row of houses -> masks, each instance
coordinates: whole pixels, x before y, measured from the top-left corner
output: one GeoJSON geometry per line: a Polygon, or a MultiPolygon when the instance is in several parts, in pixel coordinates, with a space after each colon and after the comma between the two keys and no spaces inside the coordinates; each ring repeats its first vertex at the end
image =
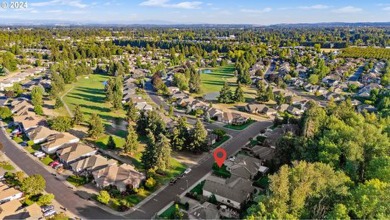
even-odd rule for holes
{"type": "Polygon", "coordinates": [[[46,70],[44,67],[35,67],[37,68],[32,68],[16,74],[13,76],[4,81],[0,81],[0,91],[4,91],[7,88],[12,87],[14,83],[18,83],[23,81],[27,79],[29,77],[33,76],[33,75],[41,73],[46,70]]]}
{"type": "Polygon", "coordinates": [[[42,217],[41,208],[35,203],[28,206],[24,206],[21,201],[23,197],[23,193],[15,188],[14,187],[10,187],[4,183],[0,182],[0,219],[38,219],[42,217]]]}
{"type": "Polygon", "coordinates": [[[48,154],[56,154],[59,160],[65,167],[70,169],[77,174],[92,175],[97,186],[102,188],[111,185],[115,185],[120,190],[124,192],[129,185],[133,188],[138,188],[140,183],[145,179],[145,175],[137,171],[130,165],[122,165],[118,166],[115,160],[106,159],[102,156],[97,154],[97,149],[91,147],[85,144],[81,143],[79,138],[67,132],[59,132],[52,130],[46,126],[46,122],[44,118],[31,112],[32,106],[28,101],[23,99],[12,102],[12,111],[16,114],[20,113],[22,115],[14,116],[14,122],[20,126],[20,130],[24,132],[29,139],[35,144],[40,144],[42,151],[48,154]]]}

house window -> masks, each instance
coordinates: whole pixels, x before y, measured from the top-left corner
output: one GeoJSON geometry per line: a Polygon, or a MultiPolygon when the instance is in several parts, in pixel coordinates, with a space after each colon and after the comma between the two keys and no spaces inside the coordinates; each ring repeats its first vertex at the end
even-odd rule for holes
{"type": "Polygon", "coordinates": [[[227,203],[231,203],[231,201],[229,200],[227,200],[227,203]]]}

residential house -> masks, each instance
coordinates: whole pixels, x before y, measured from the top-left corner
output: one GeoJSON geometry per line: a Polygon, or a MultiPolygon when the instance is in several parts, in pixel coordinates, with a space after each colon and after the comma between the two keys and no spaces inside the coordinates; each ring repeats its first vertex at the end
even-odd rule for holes
{"type": "Polygon", "coordinates": [[[34,107],[33,106],[33,105],[28,102],[29,101],[22,99],[21,99],[11,102],[11,112],[12,112],[14,116],[18,116],[27,114],[28,111],[32,111],[34,107]]]}
{"type": "Polygon", "coordinates": [[[208,202],[205,202],[202,204],[199,203],[190,208],[188,212],[188,217],[190,220],[194,220],[213,219],[220,219],[219,211],[217,208],[217,206],[208,202]]]}
{"type": "Polygon", "coordinates": [[[210,116],[210,118],[214,119],[218,118],[218,116],[223,114],[224,113],[220,110],[215,108],[210,108],[208,111],[208,112],[210,116]]]}
{"type": "Polygon", "coordinates": [[[275,153],[275,149],[269,148],[271,147],[266,147],[258,145],[255,146],[251,148],[250,147],[251,154],[262,160],[270,160],[274,157],[275,153]]]}
{"type": "Polygon", "coordinates": [[[44,126],[38,126],[38,127],[28,130],[27,130],[26,134],[29,139],[34,142],[34,144],[42,143],[42,142],[46,141],[49,136],[58,133],[57,131],[54,131],[44,126]]]}
{"type": "Polygon", "coordinates": [[[4,96],[0,96],[0,107],[5,106],[7,104],[8,98],[4,96]]]}
{"type": "Polygon", "coordinates": [[[108,159],[100,155],[93,155],[89,157],[88,157],[73,163],[71,165],[72,170],[77,173],[80,173],[85,171],[90,172],[96,171],[104,168],[108,166],[114,165],[118,162],[117,161],[112,159],[108,159]]]}
{"type": "Polygon", "coordinates": [[[364,98],[370,97],[370,94],[373,89],[381,89],[382,87],[382,86],[376,83],[372,83],[370,84],[366,86],[365,86],[358,91],[357,94],[360,97],[366,97],[364,98]]]}
{"type": "Polygon", "coordinates": [[[42,126],[46,124],[45,118],[37,115],[35,113],[29,112],[28,111],[27,115],[15,116],[13,117],[14,121],[15,122],[21,125],[23,131],[27,131],[38,127],[38,126],[42,126]]]}
{"type": "Polygon", "coordinates": [[[14,216],[18,213],[18,211],[22,210],[22,205],[20,201],[18,200],[14,200],[1,204],[0,205],[0,219],[22,219],[18,216],[14,216]]]}
{"type": "Polygon", "coordinates": [[[109,166],[103,169],[98,170],[92,173],[93,177],[94,177],[94,181],[97,187],[102,188],[106,187],[110,185],[116,186],[119,191],[123,192],[130,188],[134,189],[138,188],[142,181],[146,178],[144,174],[137,171],[135,169],[133,166],[126,164],[119,165],[121,166],[115,165],[109,166]]]}
{"type": "Polygon", "coordinates": [[[5,80],[5,81],[0,82],[0,91],[5,91],[6,88],[9,88],[13,86],[13,82],[9,80],[5,80]]]}
{"type": "Polygon", "coordinates": [[[243,204],[245,204],[251,197],[255,189],[252,185],[252,181],[237,177],[233,177],[226,179],[214,176],[209,176],[205,181],[203,188],[203,196],[208,197],[215,196],[216,200],[220,203],[227,205],[236,209],[241,209],[243,204]]]}
{"type": "Polygon", "coordinates": [[[196,100],[192,97],[188,96],[184,98],[182,98],[177,100],[177,104],[182,107],[186,107],[186,106],[191,104],[191,103],[195,101],[196,100]]]}
{"type": "Polygon", "coordinates": [[[267,106],[263,104],[249,104],[245,106],[246,111],[253,114],[262,114],[265,108],[267,108],[267,106]]]}
{"type": "Polygon", "coordinates": [[[377,112],[377,108],[374,107],[374,106],[366,104],[362,104],[357,106],[357,111],[360,113],[364,111],[367,111],[369,113],[377,112]]]}
{"type": "Polygon", "coordinates": [[[298,134],[299,129],[298,125],[292,124],[284,124],[280,127],[276,128],[270,132],[268,132],[265,134],[266,138],[264,142],[264,146],[266,147],[270,147],[274,149],[275,149],[278,142],[283,135],[289,132],[290,132],[296,135],[298,134]]]}
{"type": "Polygon", "coordinates": [[[179,92],[172,94],[171,98],[174,100],[182,99],[188,96],[186,95],[188,94],[186,94],[182,92],[179,92]]]}
{"type": "Polygon", "coordinates": [[[141,111],[152,111],[153,109],[154,108],[150,105],[146,103],[140,102],[141,103],[136,103],[135,108],[141,111]]]}
{"type": "Polygon", "coordinates": [[[69,133],[65,132],[66,133],[59,133],[53,134],[48,137],[47,136],[46,142],[41,145],[41,150],[48,154],[52,154],[62,147],[66,146],[66,144],[76,143],[80,141],[80,139],[76,137],[69,133]]]}
{"type": "Polygon", "coordinates": [[[170,94],[174,94],[180,92],[180,89],[177,87],[175,87],[171,86],[167,88],[169,93],[170,94]]]}
{"type": "MultiPolygon", "coordinates": [[[[1,185],[0,196],[0,204],[2,204],[10,201],[15,200],[22,198],[23,194],[22,192],[12,187],[9,187],[5,185],[5,188],[4,185],[1,185]]],[[[0,184],[2,184],[1,182],[0,184]]]]}
{"type": "Polygon", "coordinates": [[[69,166],[70,166],[71,163],[75,162],[80,159],[88,157],[93,155],[96,154],[97,150],[88,146],[84,144],[78,143],[74,144],[70,144],[61,149],[56,152],[58,157],[61,162],[69,166]]]}
{"type": "Polygon", "coordinates": [[[235,158],[227,160],[225,160],[224,164],[229,172],[234,176],[240,177],[246,179],[254,179],[255,177],[259,172],[262,167],[262,161],[256,158],[240,154],[235,157],[235,158]]]}
{"type": "Polygon", "coordinates": [[[293,115],[298,116],[302,115],[304,112],[304,110],[299,109],[293,106],[289,106],[287,109],[287,112],[293,115]]]}

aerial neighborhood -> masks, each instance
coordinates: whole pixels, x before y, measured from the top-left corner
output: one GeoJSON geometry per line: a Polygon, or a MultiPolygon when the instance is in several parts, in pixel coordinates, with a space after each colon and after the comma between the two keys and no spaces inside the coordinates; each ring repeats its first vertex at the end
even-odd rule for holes
{"type": "MultiPolygon", "coordinates": [[[[287,24],[272,26],[231,25],[135,26],[107,26],[4,27],[0,28],[0,190],[0,219],[77,219],[286,219],[357,219],[386,218],[389,214],[389,201],[390,93],[390,53],[389,26],[330,25],[296,26],[287,24]],[[222,149],[225,155],[220,165],[219,156],[212,154],[222,149]]],[[[162,1],[165,8],[180,8],[169,1],[162,1]]],[[[152,4],[160,1],[145,1],[152,4]]]]}

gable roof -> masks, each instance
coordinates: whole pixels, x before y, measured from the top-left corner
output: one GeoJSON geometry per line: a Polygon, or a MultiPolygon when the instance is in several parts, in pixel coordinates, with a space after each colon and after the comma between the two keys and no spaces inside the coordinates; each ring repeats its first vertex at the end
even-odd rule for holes
{"type": "Polygon", "coordinates": [[[212,204],[208,202],[205,202],[202,204],[199,203],[192,207],[190,209],[188,212],[190,216],[188,217],[191,219],[219,219],[219,212],[216,205],[212,204]]]}
{"type": "Polygon", "coordinates": [[[78,138],[69,133],[65,132],[63,133],[56,133],[51,135],[47,137],[47,142],[41,145],[41,146],[46,148],[50,151],[51,148],[53,148],[64,145],[64,144],[68,143],[73,140],[79,140],[78,138]]]}
{"type": "Polygon", "coordinates": [[[218,195],[228,199],[239,203],[243,203],[254,190],[254,188],[251,181],[238,177],[232,177],[228,179],[225,179],[213,176],[209,176],[205,181],[204,185],[203,190],[207,191],[215,195],[218,195]]]}
{"type": "Polygon", "coordinates": [[[55,131],[54,131],[44,126],[39,126],[35,128],[28,131],[27,130],[27,134],[31,141],[32,140],[36,140],[45,139],[51,135],[53,134],[57,134],[59,132],[55,131]]]}
{"type": "Polygon", "coordinates": [[[60,159],[65,162],[67,163],[75,160],[87,154],[93,153],[97,151],[97,150],[90,147],[84,144],[78,143],[76,144],[72,144],[68,146],[70,147],[66,147],[57,151],[57,155],[58,154],[60,159]]]}
{"type": "Polygon", "coordinates": [[[145,175],[135,170],[136,169],[132,166],[127,164],[123,164],[119,166],[115,165],[109,166],[103,169],[93,172],[93,174],[95,181],[99,186],[103,186],[114,185],[118,187],[120,189],[126,189],[126,185],[130,185],[134,188],[138,188],[141,182],[141,181],[145,179],[145,175]]]}
{"type": "Polygon", "coordinates": [[[231,174],[237,176],[247,179],[251,179],[253,177],[258,173],[262,163],[262,161],[256,158],[240,154],[238,155],[237,155],[234,161],[228,160],[226,160],[224,164],[230,169],[231,174]]]}
{"type": "Polygon", "coordinates": [[[87,169],[92,170],[97,170],[102,169],[108,166],[113,165],[117,163],[116,160],[111,159],[107,159],[100,155],[93,155],[93,156],[83,159],[71,164],[72,169],[77,172],[82,171],[87,169]]]}

